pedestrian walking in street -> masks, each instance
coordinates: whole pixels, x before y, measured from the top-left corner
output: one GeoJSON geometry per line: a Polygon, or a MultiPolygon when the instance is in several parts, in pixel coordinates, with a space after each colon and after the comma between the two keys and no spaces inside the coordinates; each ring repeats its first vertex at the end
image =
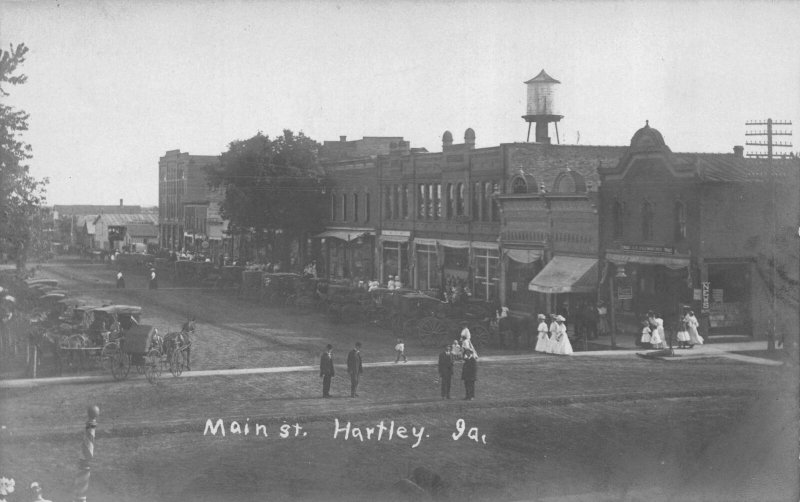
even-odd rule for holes
{"type": "Polygon", "coordinates": [[[693,311],[689,310],[685,317],[687,324],[688,331],[690,338],[690,346],[698,345],[702,345],[704,341],[698,331],[699,323],[693,311]]]}
{"type": "Polygon", "coordinates": [[[473,400],[475,395],[475,383],[477,379],[477,360],[471,350],[468,349],[464,351],[464,362],[462,368],[462,374],[461,378],[464,383],[465,389],[465,400],[473,400]]]}
{"type": "Polygon", "coordinates": [[[335,373],[332,357],[332,345],[328,344],[320,359],[320,376],[323,380],[323,398],[331,398],[330,393],[331,381],[335,373]]]}
{"type": "Polygon", "coordinates": [[[158,289],[158,281],[155,268],[151,268],[150,270],[149,289],[158,289]]]}
{"type": "Polygon", "coordinates": [[[454,367],[454,362],[450,344],[445,344],[439,355],[438,366],[438,370],[441,386],[441,399],[450,399],[451,383],[454,367]]]}
{"type": "Polygon", "coordinates": [[[396,359],[395,363],[398,363],[402,357],[404,363],[408,361],[404,351],[404,343],[401,338],[397,338],[397,342],[395,346],[396,355],[396,359]]]}
{"type": "Polygon", "coordinates": [[[471,334],[468,328],[468,321],[462,321],[462,329],[460,337],[460,343],[462,351],[466,354],[466,350],[470,350],[474,358],[477,358],[478,356],[477,352],[471,341],[471,334]]]}
{"type": "Polygon", "coordinates": [[[553,353],[563,355],[569,355],[573,353],[573,350],[568,335],[564,317],[560,315],[556,317],[557,325],[557,334],[554,342],[553,343],[553,353]]]}
{"type": "Polygon", "coordinates": [[[122,271],[118,270],[116,277],[116,288],[119,289],[124,289],[125,287],[125,282],[122,271]]]}
{"type": "Polygon", "coordinates": [[[357,390],[360,376],[363,372],[362,360],[360,352],[361,344],[360,342],[356,342],[355,347],[349,352],[347,360],[347,367],[351,382],[351,397],[358,397],[357,390]]]}
{"type": "Polygon", "coordinates": [[[538,323],[538,327],[537,329],[538,333],[537,342],[535,347],[535,351],[540,352],[549,352],[550,337],[549,336],[549,329],[547,324],[545,315],[539,314],[537,317],[538,323]]]}

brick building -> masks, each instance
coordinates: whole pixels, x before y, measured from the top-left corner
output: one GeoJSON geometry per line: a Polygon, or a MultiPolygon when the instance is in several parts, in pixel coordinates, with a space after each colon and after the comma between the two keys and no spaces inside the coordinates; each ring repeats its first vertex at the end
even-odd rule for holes
{"type": "Polygon", "coordinates": [[[201,155],[193,155],[173,149],[159,159],[159,213],[158,217],[160,241],[161,248],[174,250],[199,248],[211,253],[216,249],[217,253],[222,247],[224,223],[219,214],[219,205],[224,197],[222,192],[213,190],[207,184],[206,169],[219,166],[219,156],[201,155]]]}
{"type": "Polygon", "coordinates": [[[634,134],[629,148],[618,164],[605,164],[598,169],[601,179],[600,195],[601,253],[607,267],[604,291],[614,298],[614,320],[621,328],[651,309],[660,310],[668,326],[675,327],[682,305],[690,305],[701,317],[701,325],[706,334],[733,333],[763,337],[773,329],[789,333],[797,333],[798,259],[796,240],[798,209],[798,176],[800,164],[797,159],[766,161],[743,158],[741,146],[729,154],[672,153],[658,131],[647,125],[634,134]]]}

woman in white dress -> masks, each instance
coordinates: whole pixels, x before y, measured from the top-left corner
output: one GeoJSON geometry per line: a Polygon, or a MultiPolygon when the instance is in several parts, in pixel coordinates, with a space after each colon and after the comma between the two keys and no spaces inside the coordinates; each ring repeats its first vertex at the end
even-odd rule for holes
{"type": "Polygon", "coordinates": [[[702,345],[704,342],[703,338],[699,335],[698,331],[699,323],[696,317],[695,318],[694,312],[690,310],[687,314],[685,318],[690,339],[690,347],[694,345],[702,345]]]}
{"type": "Polygon", "coordinates": [[[550,339],[549,336],[549,329],[545,317],[542,313],[537,316],[539,322],[537,330],[538,330],[538,336],[536,345],[534,350],[538,352],[548,352],[548,347],[550,339]]]}
{"type": "Polygon", "coordinates": [[[568,355],[574,353],[569,340],[565,323],[566,319],[560,315],[556,317],[558,329],[556,338],[553,342],[553,353],[563,355],[568,355]]]}
{"type": "Polygon", "coordinates": [[[663,325],[663,320],[655,314],[650,318],[651,328],[651,344],[653,349],[662,349],[666,348],[665,335],[663,325]]]}
{"type": "Polygon", "coordinates": [[[471,334],[467,326],[467,322],[462,322],[463,328],[460,335],[460,343],[462,351],[470,350],[472,352],[472,356],[476,359],[478,358],[477,352],[471,341],[471,334]]]}
{"type": "Polygon", "coordinates": [[[549,335],[545,347],[547,353],[555,353],[555,341],[558,335],[559,329],[557,320],[559,316],[555,314],[551,314],[551,322],[549,326],[549,335]]]}

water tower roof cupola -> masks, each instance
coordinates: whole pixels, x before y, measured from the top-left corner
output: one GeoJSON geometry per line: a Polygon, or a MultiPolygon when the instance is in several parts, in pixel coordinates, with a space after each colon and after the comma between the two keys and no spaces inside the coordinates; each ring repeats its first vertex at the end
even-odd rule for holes
{"type": "Polygon", "coordinates": [[[561,82],[553,78],[546,73],[543,68],[540,73],[536,76],[529,80],[525,82],[525,84],[536,83],[561,83],[561,82]]]}

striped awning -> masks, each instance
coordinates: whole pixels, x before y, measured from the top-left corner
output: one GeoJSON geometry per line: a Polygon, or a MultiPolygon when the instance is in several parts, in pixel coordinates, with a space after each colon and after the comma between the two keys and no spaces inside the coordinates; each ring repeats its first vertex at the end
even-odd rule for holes
{"type": "Polygon", "coordinates": [[[597,288],[597,259],[593,258],[566,256],[555,256],[529,284],[529,290],[549,294],[572,293],[594,293],[597,288]]]}

